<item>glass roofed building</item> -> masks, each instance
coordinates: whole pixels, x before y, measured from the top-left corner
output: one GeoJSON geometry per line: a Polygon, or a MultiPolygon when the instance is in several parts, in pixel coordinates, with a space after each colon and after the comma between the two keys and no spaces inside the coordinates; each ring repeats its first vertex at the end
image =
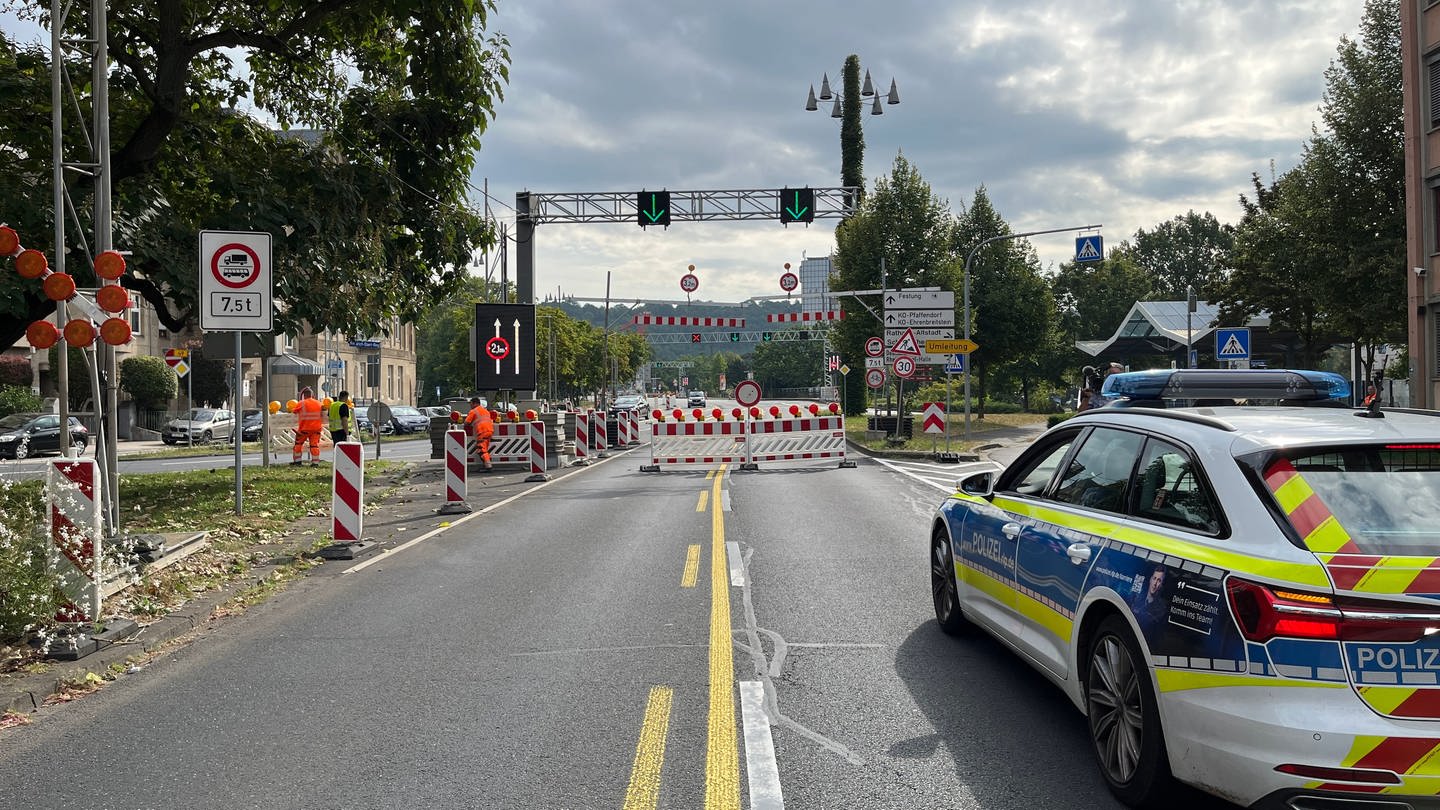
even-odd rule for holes
{"type": "MultiPolygon", "coordinates": [[[[1186,301],[1135,302],[1113,335],[1107,339],[1075,341],[1078,349],[1092,356],[1125,362],[1134,357],[1168,355],[1180,366],[1184,366],[1184,351],[1187,344],[1197,349],[1202,358],[1213,358],[1215,351],[1213,335],[1216,329],[1227,325],[1219,323],[1219,307],[1209,302],[1197,302],[1196,311],[1187,317],[1186,301]]],[[[1269,330],[1269,317],[1261,314],[1245,324],[1256,336],[1269,330]]],[[[1252,345],[1252,351],[1258,352],[1258,345],[1252,345]]]]}

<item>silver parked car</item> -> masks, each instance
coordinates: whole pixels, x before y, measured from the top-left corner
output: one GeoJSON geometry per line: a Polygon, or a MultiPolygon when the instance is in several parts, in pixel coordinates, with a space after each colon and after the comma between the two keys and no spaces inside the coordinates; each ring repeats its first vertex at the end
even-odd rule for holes
{"type": "Polygon", "coordinates": [[[234,428],[234,413],[226,409],[204,408],[192,408],[187,415],[172,420],[165,425],[161,434],[162,441],[168,445],[180,443],[207,443],[218,437],[227,440],[234,428]]]}

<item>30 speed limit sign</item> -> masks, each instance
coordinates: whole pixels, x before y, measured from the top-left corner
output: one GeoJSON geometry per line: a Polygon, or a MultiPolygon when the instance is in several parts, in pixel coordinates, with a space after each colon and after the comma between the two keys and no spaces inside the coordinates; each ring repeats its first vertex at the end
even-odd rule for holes
{"type": "Polygon", "coordinates": [[[909,378],[915,373],[916,365],[913,358],[907,356],[895,357],[893,367],[896,375],[902,378],[909,378]]]}

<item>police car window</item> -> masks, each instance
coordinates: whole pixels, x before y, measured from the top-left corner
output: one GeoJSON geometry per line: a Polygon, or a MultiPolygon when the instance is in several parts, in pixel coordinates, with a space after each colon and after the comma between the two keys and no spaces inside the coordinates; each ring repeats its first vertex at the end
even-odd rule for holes
{"type": "Polygon", "coordinates": [[[1205,481],[1198,473],[1197,463],[1187,452],[1171,443],[1152,438],[1147,444],[1138,466],[1136,512],[1139,517],[1179,526],[1207,534],[1218,534],[1221,528],[1216,500],[1205,481]]]}
{"type": "MultiPolygon", "coordinates": [[[[1300,448],[1272,461],[1265,469],[1265,483],[1275,492],[1297,475],[1314,494],[1297,503],[1277,496],[1277,503],[1292,504],[1286,515],[1302,540],[1332,516],[1358,554],[1440,557],[1440,443],[1400,443],[1387,445],[1354,446],[1309,450],[1300,448]]],[[[1287,495],[1300,490],[1293,485],[1287,495]]]]}
{"type": "Polygon", "coordinates": [[[1127,497],[1131,477],[1143,440],[1140,434],[1106,428],[1096,428],[1085,440],[1064,471],[1053,496],[1057,500],[1103,511],[1122,513],[1126,511],[1127,497]]]}
{"type": "Polygon", "coordinates": [[[1039,495],[1046,489],[1056,470],[1071,448],[1075,438],[1073,435],[1051,447],[1048,451],[1043,451],[1030,458],[1027,463],[1006,473],[1005,477],[998,489],[1013,491],[1025,495],[1039,495]]]}

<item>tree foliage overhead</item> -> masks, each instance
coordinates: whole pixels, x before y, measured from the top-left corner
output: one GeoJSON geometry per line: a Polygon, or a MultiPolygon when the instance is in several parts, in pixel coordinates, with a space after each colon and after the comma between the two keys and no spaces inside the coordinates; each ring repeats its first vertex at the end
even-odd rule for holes
{"type": "Polygon", "coordinates": [[[1199,300],[1208,300],[1217,293],[1224,280],[1227,256],[1233,243],[1233,227],[1221,223],[1209,212],[1198,214],[1192,210],[1157,225],[1152,230],[1138,229],[1132,241],[1122,242],[1117,251],[1128,255],[1147,278],[1153,300],[1186,301],[1187,289],[1192,286],[1199,300]]]}
{"type": "MultiPolygon", "coordinates": [[[[155,305],[165,326],[177,331],[196,319],[197,231],[204,229],[261,230],[274,234],[276,298],[285,304],[277,325],[293,334],[305,323],[349,333],[373,333],[394,316],[409,321],[455,286],[474,252],[494,240],[492,231],[466,203],[466,183],[483,132],[508,81],[508,41],[484,30],[494,4],[485,0],[450,0],[418,4],[403,0],[151,0],[110,6],[108,43],[113,66],[110,88],[116,247],[134,251],[124,283],[155,305]],[[234,108],[243,101],[280,126],[277,130],[234,108]]],[[[0,42],[0,101],[21,100],[18,116],[0,126],[0,143],[12,143],[22,194],[0,201],[0,219],[23,225],[25,245],[50,250],[48,217],[32,214],[49,210],[49,78],[40,49],[0,42]]],[[[24,291],[21,323],[0,328],[0,345],[10,345],[38,310],[49,310],[32,282],[24,291]]],[[[8,8],[47,24],[49,2],[10,0],[8,8]]],[[[79,91],[88,96],[88,70],[79,64],[71,71],[79,91]]],[[[76,185],[76,209],[89,210],[88,187],[76,185]]],[[[70,245],[71,268],[89,268],[76,244],[70,245]]],[[[78,130],[66,134],[72,145],[84,143],[78,130]]],[[[74,25],[89,26],[79,8],[74,25]]]]}

